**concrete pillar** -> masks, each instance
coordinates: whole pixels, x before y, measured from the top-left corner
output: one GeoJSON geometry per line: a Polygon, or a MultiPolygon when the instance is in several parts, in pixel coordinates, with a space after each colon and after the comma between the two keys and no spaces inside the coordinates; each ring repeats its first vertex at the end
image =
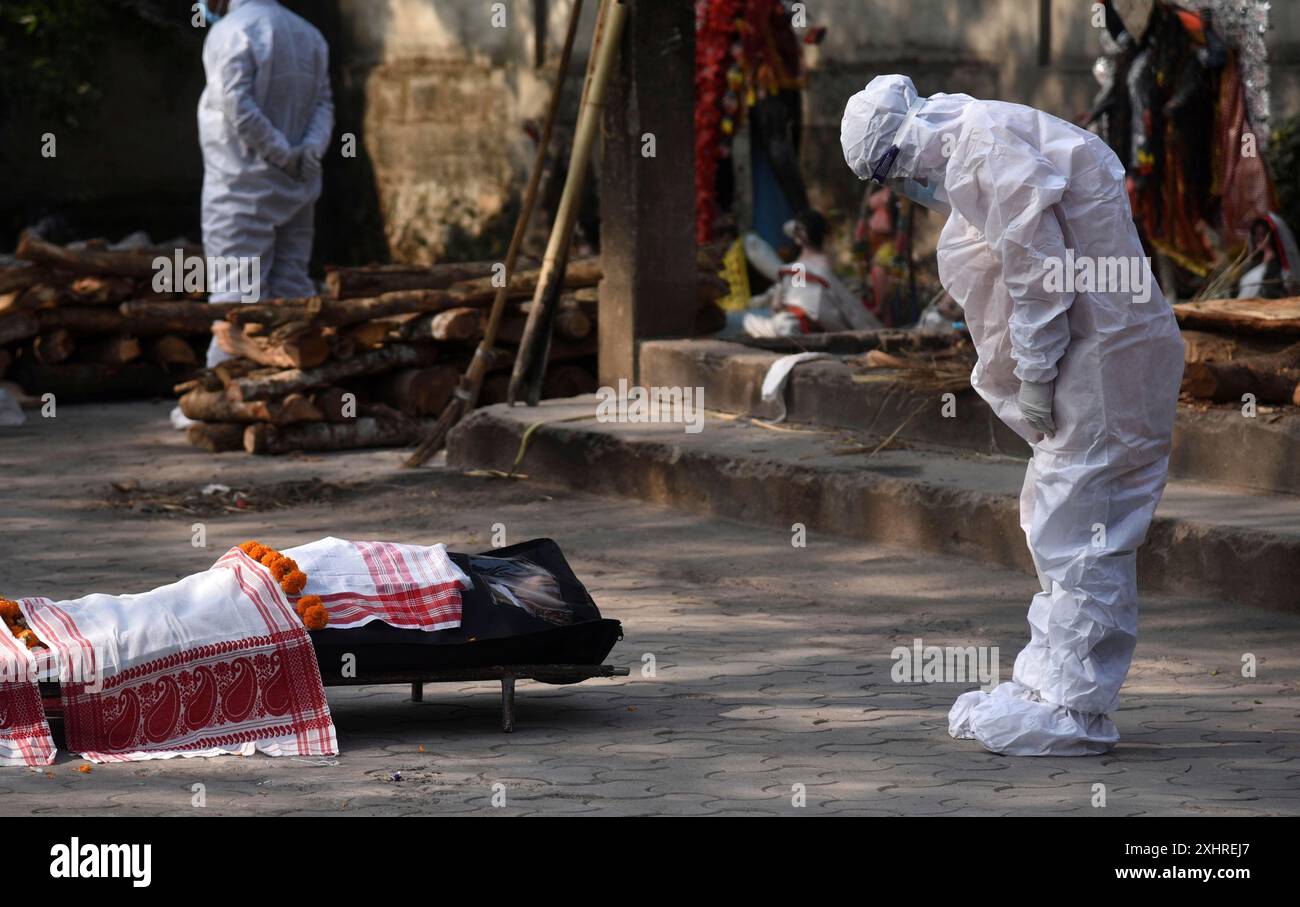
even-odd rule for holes
{"type": "Polygon", "coordinates": [[[608,89],[604,119],[600,193],[603,278],[599,298],[599,383],[616,387],[620,377],[636,383],[637,370],[636,345],[642,339],[690,335],[697,309],[694,210],[694,3],[658,0],[624,0],[631,8],[616,69],[608,89]],[[644,156],[652,140],[654,156],[644,156]]]}

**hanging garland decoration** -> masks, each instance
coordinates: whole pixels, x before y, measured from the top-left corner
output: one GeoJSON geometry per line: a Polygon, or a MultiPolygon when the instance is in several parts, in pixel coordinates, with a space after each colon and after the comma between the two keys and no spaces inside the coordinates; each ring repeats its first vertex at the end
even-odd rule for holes
{"type": "Polygon", "coordinates": [[[717,215],[716,184],[719,165],[729,152],[730,135],[734,130],[734,108],[729,116],[724,116],[730,95],[730,106],[735,107],[734,91],[728,86],[728,74],[732,67],[732,44],[745,0],[697,0],[696,8],[695,113],[695,170],[697,243],[710,242],[714,220],[717,215]]]}
{"type": "MultiPolygon", "coordinates": [[[[271,548],[253,540],[248,540],[238,546],[243,552],[266,567],[288,596],[297,596],[302,592],[307,582],[307,576],[292,559],[271,548]]],[[[328,625],[329,615],[320,598],[314,595],[300,597],[294,608],[307,630],[321,630],[328,625]]]]}

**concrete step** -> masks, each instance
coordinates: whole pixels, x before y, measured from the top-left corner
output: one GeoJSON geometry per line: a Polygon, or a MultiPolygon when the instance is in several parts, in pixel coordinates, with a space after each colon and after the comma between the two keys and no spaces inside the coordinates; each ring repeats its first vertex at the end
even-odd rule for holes
{"type": "MultiPolygon", "coordinates": [[[[449,440],[449,465],[510,470],[529,426],[543,423],[531,433],[518,472],[540,479],[762,525],[789,527],[801,522],[810,534],[822,532],[953,555],[1033,571],[1018,517],[1018,495],[1026,465],[1017,459],[911,446],[868,454],[852,450],[873,443],[862,434],[797,426],[765,427],[746,419],[707,415],[701,432],[688,434],[680,424],[637,424],[597,422],[595,396],[544,402],[539,408],[492,406],[478,410],[459,425],[449,440]]],[[[1172,480],[1139,558],[1139,582],[1144,589],[1191,593],[1240,605],[1300,614],[1300,498],[1262,494],[1196,481],[1172,480]]]]}
{"type": "MultiPolygon", "coordinates": [[[[802,363],[791,375],[784,397],[790,421],[862,431],[884,438],[900,425],[899,439],[940,445],[954,449],[1028,459],[1029,445],[997,419],[989,407],[971,390],[958,396],[954,417],[943,418],[937,393],[928,407],[920,394],[897,382],[855,382],[854,374],[863,370],[843,358],[802,363]]],[[[1240,406],[1179,406],[1171,460],[1171,475],[1256,490],[1300,494],[1300,466],[1295,453],[1300,447],[1300,409],[1290,407],[1269,408],[1253,417],[1243,416],[1240,406]]],[[[770,419],[776,414],[772,404],[762,403],[760,392],[763,376],[780,355],[731,342],[707,340],[648,341],[640,346],[640,383],[646,386],[703,388],[705,404],[709,409],[770,419]]]]}

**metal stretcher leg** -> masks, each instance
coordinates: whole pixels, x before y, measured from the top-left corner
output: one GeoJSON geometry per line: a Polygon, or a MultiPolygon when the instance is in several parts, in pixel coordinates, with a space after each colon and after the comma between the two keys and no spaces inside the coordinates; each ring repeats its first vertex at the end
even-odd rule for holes
{"type": "Polygon", "coordinates": [[[514,709],[515,677],[507,675],[501,678],[502,690],[502,724],[503,732],[512,732],[514,724],[514,709]]]}

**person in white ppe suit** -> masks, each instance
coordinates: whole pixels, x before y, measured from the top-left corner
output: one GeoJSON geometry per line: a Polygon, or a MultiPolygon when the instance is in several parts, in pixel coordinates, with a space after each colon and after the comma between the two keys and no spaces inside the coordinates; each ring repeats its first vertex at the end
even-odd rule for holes
{"type": "Polygon", "coordinates": [[[767,256],[777,264],[775,273],[766,275],[775,282],[767,291],[750,299],[750,311],[745,313],[743,323],[745,333],[752,337],[767,338],[820,332],[877,329],[883,326],[876,318],[836,275],[824,248],[828,228],[824,216],[809,208],[785,225],[785,232],[801,246],[798,258],[790,264],[782,264],[774,252],[767,256]]]}
{"type": "MultiPolygon", "coordinates": [[[[273,0],[213,0],[204,11],[211,23],[202,51],[207,83],[198,105],[198,124],[205,169],[202,196],[203,242],[206,256],[258,260],[257,281],[251,281],[250,266],[244,265],[240,287],[222,283],[220,274],[209,274],[209,302],[248,301],[247,287],[255,282],[261,299],[307,297],[316,292],[308,273],[314,230],[314,208],[321,191],[321,160],[326,153],[333,126],[333,105],[328,73],[328,46],[317,28],[273,0]]],[[[229,357],[213,345],[209,352],[209,366],[229,357]]]]}
{"type": "Polygon", "coordinates": [[[860,178],[873,178],[946,217],[937,250],[940,280],[962,308],[978,354],[971,383],[1002,420],[1031,443],[1033,452],[1020,499],[1021,518],[1041,586],[1028,611],[1032,639],[1016,660],[1012,682],[960,696],[948,715],[951,736],[974,739],[993,752],[1018,755],[1087,755],[1107,752],[1119,739],[1111,717],[1134,650],[1137,630],[1136,555],[1165,485],[1184,349],[1174,316],[1153,279],[1129,210],[1121,162],[1099,138],[1065,121],[1024,106],[947,94],[919,98],[910,78],[892,74],[875,78],[847,103],[840,133],[845,160],[860,178]]]}

